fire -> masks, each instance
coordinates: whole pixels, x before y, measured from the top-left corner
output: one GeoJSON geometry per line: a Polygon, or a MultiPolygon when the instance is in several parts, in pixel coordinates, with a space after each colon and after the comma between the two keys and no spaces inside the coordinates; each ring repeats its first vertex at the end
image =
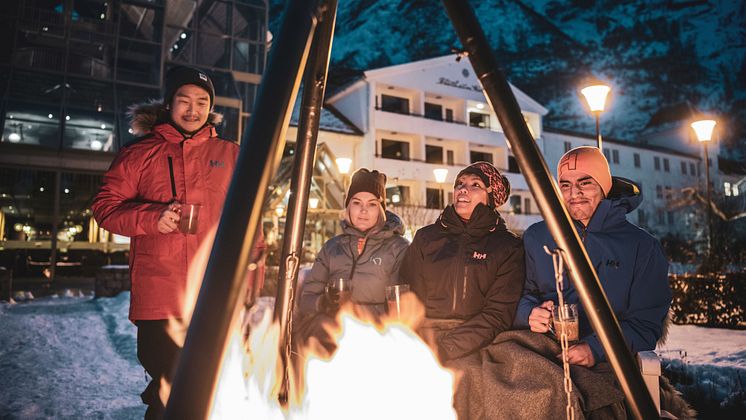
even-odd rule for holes
{"type": "Polygon", "coordinates": [[[278,326],[270,323],[271,310],[267,310],[267,300],[260,302],[258,312],[264,311],[265,315],[259,325],[253,329],[249,339],[248,351],[243,351],[239,334],[235,334],[225,359],[216,393],[211,418],[318,419],[353,418],[368,419],[410,419],[417,418],[440,419],[456,419],[452,405],[454,378],[452,373],[440,367],[430,348],[404,323],[392,319],[379,326],[360,319],[349,313],[342,313],[340,317],[341,329],[333,335],[338,338],[338,349],[330,359],[314,355],[312,350],[307,350],[304,376],[305,384],[296,401],[290,400],[290,406],[283,410],[277,402],[277,392],[281,373],[278,369],[278,326]]]}
{"type": "MultiPolygon", "coordinates": [[[[290,383],[291,398],[286,408],[277,402],[282,374],[279,361],[279,326],[272,322],[273,298],[260,298],[253,307],[236,321],[219,375],[210,417],[216,419],[334,419],[338,418],[375,419],[456,419],[456,414],[452,406],[454,374],[440,366],[434,354],[413,330],[424,317],[424,309],[413,294],[403,295],[402,306],[407,309],[400,317],[375,321],[349,307],[342,309],[338,318],[339,330],[330,332],[339,346],[331,358],[314,348],[301,349],[299,368],[304,370],[300,377],[305,378],[302,386],[290,383]],[[248,340],[244,340],[243,328],[250,324],[251,331],[248,340]]],[[[201,245],[190,267],[188,291],[184,299],[185,309],[183,321],[173,320],[169,326],[176,344],[183,345],[186,331],[192,313],[214,237],[214,228],[201,245]]],[[[171,385],[162,381],[161,400],[167,401],[171,385]]]]}
{"type": "Polygon", "coordinates": [[[382,331],[347,314],[342,314],[342,335],[338,342],[338,349],[330,361],[313,358],[307,363],[303,418],[318,419],[351,418],[389,419],[393,418],[410,419],[422,418],[433,419],[456,419],[452,405],[453,375],[441,368],[430,350],[411,329],[400,323],[387,324],[382,331]]]}

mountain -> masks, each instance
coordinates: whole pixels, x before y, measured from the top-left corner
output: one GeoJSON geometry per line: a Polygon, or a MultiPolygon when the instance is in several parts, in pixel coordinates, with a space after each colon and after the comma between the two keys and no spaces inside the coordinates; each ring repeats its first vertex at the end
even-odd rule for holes
{"type": "MultiPolygon", "coordinates": [[[[654,114],[661,109],[687,102],[703,111],[717,114],[722,129],[721,139],[724,152],[734,158],[746,157],[746,2],[727,0],[656,0],[619,2],[610,0],[471,0],[472,5],[508,79],[550,110],[545,120],[545,126],[592,134],[595,129],[594,120],[585,109],[578,91],[584,81],[596,77],[610,84],[612,92],[601,119],[602,129],[606,137],[634,142],[654,114]]],[[[331,64],[331,74],[375,68],[445,55],[460,45],[440,2],[435,0],[340,0],[331,64]]],[[[270,5],[270,30],[277,33],[285,0],[271,0],[270,5]]]]}

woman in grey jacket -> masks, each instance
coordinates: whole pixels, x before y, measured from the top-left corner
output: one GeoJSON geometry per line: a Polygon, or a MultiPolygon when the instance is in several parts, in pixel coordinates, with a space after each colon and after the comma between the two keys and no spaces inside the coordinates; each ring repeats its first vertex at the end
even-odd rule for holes
{"type": "Polygon", "coordinates": [[[399,217],[385,209],[385,174],[363,168],[354,173],[345,200],[345,216],[342,222],[343,233],[327,241],[319,252],[310,274],[303,284],[298,306],[299,320],[296,331],[303,342],[313,335],[331,350],[333,345],[323,330],[325,325],[332,323],[339,307],[339,301],[325,292],[326,285],[340,278],[352,280],[352,303],[375,316],[384,314],[386,310],[385,293],[386,286],[397,283],[400,263],[409,244],[403,236],[403,225],[399,217]]]}

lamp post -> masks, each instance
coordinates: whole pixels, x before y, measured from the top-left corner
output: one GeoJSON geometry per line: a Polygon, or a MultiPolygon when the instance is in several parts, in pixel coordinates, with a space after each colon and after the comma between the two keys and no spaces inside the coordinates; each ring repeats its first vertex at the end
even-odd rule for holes
{"type": "Polygon", "coordinates": [[[448,169],[442,168],[433,169],[433,173],[436,181],[439,185],[439,189],[441,198],[441,209],[445,204],[444,195],[445,195],[443,190],[442,185],[446,181],[448,174],[448,169]]]}
{"type": "Polygon", "coordinates": [[[706,189],[707,225],[708,229],[707,242],[707,252],[708,260],[711,255],[712,235],[712,217],[711,194],[711,188],[709,168],[708,144],[712,139],[712,134],[717,121],[709,119],[694,121],[691,125],[695,132],[698,140],[703,144],[703,149],[706,184],[706,189]]]}
{"type": "Polygon", "coordinates": [[[606,99],[611,87],[601,84],[595,84],[584,88],[580,91],[584,96],[587,102],[591,112],[595,115],[596,123],[596,129],[597,147],[602,151],[602,138],[600,130],[600,115],[604,110],[606,99]]]}
{"type": "Polygon", "coordinates": [[[336,158],[335,161],[337,165],[339,171],[343,177],[343,203],[345,196],[347,192],[348,175],[351,169],[352,163],[352,159],[348,158],[336,158]]]}

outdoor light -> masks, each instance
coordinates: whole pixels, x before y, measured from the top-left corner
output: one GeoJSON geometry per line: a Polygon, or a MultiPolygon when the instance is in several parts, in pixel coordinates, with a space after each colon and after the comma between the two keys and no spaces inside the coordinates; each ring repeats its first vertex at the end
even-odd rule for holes
{"type": "Polygon", "coordinates": [[[48,118],[51,119],[53,118],[53,114],[49,113],[51,114],[48,114],[48,118]]]}
{"type": "Polygon", "coordinates": [[[15,143],[20,142],[21,138],[19,134],[17,133],[12,133],[8,136],[8,140],[11,142],[15,143]]]}
{"type": "Polygon", "coordinates": [[[280,217],[283,215],[285,208],[282,206],[278,206],[277,208],[276,206],[275,212],[278,217],[280,217]]]}
{"type": "Polygon", "coordinates": [[[66,115],[65,118],[66,121],[68,121],[72,118],[68,115],[66,115]]]}
{"type": "Polygon", "coordinates": [[[45,188],[44,187],[40,187],[39,190],[40,192],[44,192],[45,190],[45,188]]]}
{"type": "Polygon", "coordinates": [[[590,111],[595,115],[596,121],[596,127],[597,147],[602,150],[602,138],[600,130],[600,115],[604,110],[607,95],[610,91],[610,87],[602,84],[596,84],[583,88],[581,91],[587,101],[590,111]]]}
{"type": "Polygon", "coordinates": [[[64,191],[65,194],[67,194],[71,191],[67,188],[65,188],[64,191]]]}
{"type": "Polygon", "coordinates": [[[312,197],[308,199],[310,208],[314,209],[318,208],[319,203],[319,199],[315,197],[312,197]]]}
{"type": "Polygon", "coordinates": [[[20,232],[22,231],[24,226],[20,223],[16,223],[15,225],[14,223],[14,229],[16,232],[20,232]]]}
{"type": "Polygon", "coordinates": [[[105,124],[101,124],[100,128],[103,130],[104,129],[106,129],[106,125],[105,124]]]}
{"type": "Polygon", "coordinates": [[[712,134],[717,121],[710,119],[703,119],[691,123],[690,125],[694,130],[699,142],[702,143],[704,160],[706,185],[706,190],[707,202],[706,200],[708,233],[707,236],[707,250],[708,260],[711,254],[712,238],[712,217],[711,190],[709,168],[708,143],[712,140],[712,134]]]}
{"type": "Polygon", "coordinates": [[[485,105],[482,103],[477,103],[476,106],[476,108],[481,110],[484,109],[485,105]]]}
{"type": "Polygon", "coordinates": [[[398,194],[393,194],[391,198],[392,203],[399,203],[401,200],[400,195],[398,194]]]}
{"type": "Polygon", "coordinates": [[[94,140],[92,141],[91,142],[91,149],[95,151],[99,151],[102,150],[103,146],[102,142],[98,140],[94,140]]]}
{"type": "Polygon", "coordinates": [[[340,173],[345,174],[345,175],[349,173],[351,168],[352,163],[352,159],[348,158],[336,158],[336,163],[340,172],[340,173]]]}
{"type": "Polygon", "coordinates": [[[102,112],[102,106],[103,105],[99,104],[97,106],[97,112],[102,112]]]}
{"type": "Polygon", "coordinates": [[[703,142],[712,141],[712,134],[717,121],[711,120],[707,120],[702,120],[696,121],[691,123],[691,126],[694,130],[696,134],[698,141],[703,142]]]}
{"type": "Polygon", "coordinates": [[[182,32],[180,36],[181,39],[185,39],[187,38],[187,34],[184,32],[182,32]]]}
{"type": "Polygon", "coordinates": [[[434,175],[437,183],[441,184],[445,182],[447,178],[448,174],[448,169],[440,168],[433,170],[434,175]]]}

